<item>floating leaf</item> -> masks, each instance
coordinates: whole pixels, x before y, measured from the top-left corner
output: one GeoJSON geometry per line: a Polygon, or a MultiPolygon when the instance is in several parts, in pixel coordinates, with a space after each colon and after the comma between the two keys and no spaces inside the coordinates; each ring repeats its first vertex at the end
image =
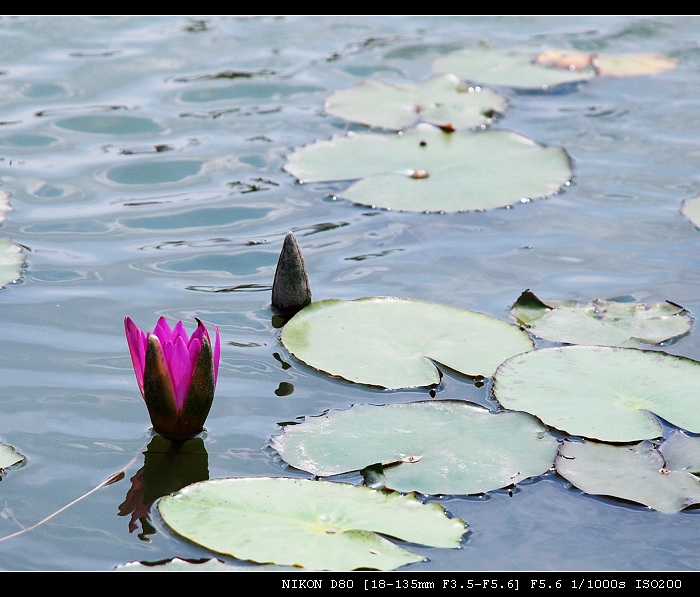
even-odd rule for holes
{"type": "Polygon", "coordinates": [[[568,346],[561,348],[548,348],[514,356],[500,365],[494,375],[493,395],[504,408],[528,412],[536,416],[546,424],[569,434],[609,442],[629,442],[660,437],[663,429],[654,414],[676,426],[694,433],[700,432],[700,410],[697,405],[700,394],[700,362],[660,351],[598,346],[568,346]]]}
{"type": "Polygon", "coordinates": [[[0,191],[0,223],[4,221],[8,212],[12,210],[12,208],[9,201],[10,193],[6,191],[0,191]]]}
{"type": "Polygon", "coordinates": [[[388,570],[426,559],[418,554],[395,544],[386,537],[393,537],[413,543],[435,547],[458,548],[462,537],[467,531],[465,522],[459,518],[448,518],[444,509],[437,503],[424,504],[413,495],[379,491],[361,486],[304,479],[278,478],[223,478],[192,484],[158,501],[158,509],[165,523],[178,534],[208,549],[244,560],[297,566],[318,570],[352,570],[360,568],[388,570]]]}
{"type": "Polygon", "coordinates": [[[196,561],[178,558],[174,558],[170,560],[150,563],[148,562],[131,562],[114,567],[114,571],[121,572],[259,572],[282,571],[293,571],[297,569],[291,567],[264,565],[253,565],[229,564],[215,558],[212,558],[196,561]]]}
{"type": "Polygon", "coordinates": [[[297,425],[285,426],[283,434],[273,438],[272,445],[289,465],[319,476],[330,476],[363,469],[376,463],[382,464],[385,486],[401,492],[415,491],[425,494],[470,494],[483,493],[515,484],[527,478],[544,474],[552,465],[557,452],[557,441],[537,419],[525,413],[513,412],[494,413],[476,404],[457,400],[439,400],[386,405],[356,405],[345,411],[336,411],[308,419],[297,425]]]}
{"type": "Polygon", "coordinates": [[[534,335],[550,341],[583,345],[597,345],[620,346],[630,342],[657,344],[667,342],[688,332],[692,325],[692,319],[683,307],[669,302],[651,304],[633,303],[595,299],[588,302],[568,300],[550,300],[545,303],[527,289],[521,295],[511,309],[512,315],[534,335]]]}
{"type": "Polygon", "coordinates": [[[390,297],[365,297],[349,301],[331,299],[314,302],[297,313],[282,329],[280,339],[289,352],[308,365],[324,372],[353,382],[393,389],[429,386],[440,383],[441,375],[433,361],[474,378],[489,377],[506,358],[534,348],[529,335],[517,326],[488,315],[455,307],[416,300],[390,297]]]}
{"type": "Polygon", "coordinates": [[[13,243],[10,238],[0,238],[0,287],[19,279],[21,275],[22,267],[24,260],[23,255],[19,246],[13,243]]]}
{"type": "Polygon", "coordinates": [[[0,443],[0,473],[4,472],[4,470],[26,460],[25,456],[16,451],[12,446],[0,443]]]}
{"type": "Polygon", "coordinates": [[[443,128],[454,130],[468,129],[491,124],[496,113],[504,113],[507,106],[505,100],[494,91],[478,88],[465,88],[457,77],[449,73],[435,76],[417,85],[403,85],[386,83],[376,80],[368,79],[353,87],[337,91],[326,100],[325,106],[326,112],[344,119],[376,127],[401,130],[421,122],[425,122],[443,128]]]}
{"type": "Polygon", "coordinates": [[[595,55],[592,60],[594,66],[599,76],[618,77],[632,77],[658,74],[675,69],[678,60],[659,54],[620,54],[618,55],[595,55]]]}
{"type": "Polygon", "coordinates": [[[302,182],[336,181],[360,179],[339,195],[358,204],[403,211],[436,212],[453,212],[503,207],[527,200],[551,196],[560,190],[572,177],[571,160],[563,148],[545,147],[515,132],[496,130],[456,133],[446,133],[435,127],[421,125],[400,135],[375,133],[353,134],[315,143],[296,150],[289,156],[284,168],[302,182]]]}
{"type": "Polygon", "coordinates": [[[617,446],[587,441],[583,442],[564,441],[554,467],[557,472],[581,490],[590,494],[611,496],[643,504],[665,513],[676,513],[691,505],[700,503],[700,480],[689,472],[668,469],[662,455],[654,446],[653,442],[646,441],[630,446],[617,446]]]}
{"type": "Polygon", "coordinates": [[[534,63],[532,57],[520,52],[506,52],[494,50],[484,45],[474,48],[457,50],[435,60],[432,66],[433,73],[452,73],[465,80],[488,85],[547,90],[558,85],[575,83],[588,80],[595,76],[595,71],[591,68],[576,70],[565,70],[534,63]]]}
{"type": "Polygon", "coordinates": [[[663,454],[666,464],[666,468],[670,470],[680,470],[690,472],[696,475],[700,475],[700,437],[694,436],[692,437],[679,430],[675,430],[659,447],[659,451],[663,454]]]}
{"type": "Polygon", "coordinates": [[[682,209],[681,211],[684,216],[687,217],[696,228],[700,228],[700,195],[692,198],[688,198],[683,201],[682,209]]]}
{"type": "Polygon", "coordinates": [[[676,68],[677,60],[668,57],[660,54],[624,54],[610,55],[573,51],[548,50],[537,55],[534,62],[567,70],[578,70],[593,67],[597,76],[610,77],[628,77],[659,74],[676,68]]]}

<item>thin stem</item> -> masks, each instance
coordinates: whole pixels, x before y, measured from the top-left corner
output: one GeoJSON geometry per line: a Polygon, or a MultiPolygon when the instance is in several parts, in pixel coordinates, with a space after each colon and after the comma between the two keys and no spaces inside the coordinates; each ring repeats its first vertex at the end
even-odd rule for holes
{"type": "Polygon", "coordinates": [[[106,486],[119,481],[125,477],[127,471],[136,461],[142,453],[146,444],[139,451],[126,466],[92,489],[88,492],[69,503],[32,526],[24,528],[14,533],[0,538],[0,542],[16,537],[35,529],[45,523],[57,516],[79,502],[106,486]]]}

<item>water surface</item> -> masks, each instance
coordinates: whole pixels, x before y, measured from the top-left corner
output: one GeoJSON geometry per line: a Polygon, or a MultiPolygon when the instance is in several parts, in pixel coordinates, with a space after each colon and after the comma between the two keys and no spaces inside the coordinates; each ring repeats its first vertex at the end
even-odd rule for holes
{"type": "MultiPolygon", "coordinates": [[[[0,17],[0,189],[10,193],[12,209],[0,226],[0,233],[23,247],[27,264],[19,281],[0,290],[0,439],[28,457],[24,468],[9,471],[1,481],[0,537],[34,524],[92,489],[138,456],[123,480],[103,488],[35,530],[0,544],[0,568],[7,570],[111,570],[122,562],[211,557],[212,553],[174,538],[152,512],[150,523],[121,511],[150,437],[150,423],[133,374],[123,330],[124,315],[151,330],[159,315],[194,325],[194,316],[220,327],[223,343],[217,395],[207,423],[205,472],[211,477],[305,475],[289,469],[265,447],[283,423],[360,403],[382,404],[429,398],[428,389],[385,392],[328,378],[292,360],[278,342],[269,302],[273,275],[285,233],[295,231],[309,270],[314,300],[382,295],[415,298],[472,309],[510,321],[509,308],[525,288],[544,298],[584,300],[628,296],[647,302],[670,300],[700,315],[700,233],[680,212],[683,199],[699,194],[700,118],[700,16],[257,16],[56,16],[0,17]],[[427,79],[433,58],[481,41],[503,48],[561,48],[603,53],[660,53],[679,60],[676,70],[652,77],[598,78],[562,93],[540,94],[501,89],[509,108],[493,127],[520,132],[540,143],[564,147],[573,160],[573,184],[553,197],[503,209],[445,215],[372,210],[337,198],[343,184],[300,185],[283,170],[286,155],[298,147],[358,128],[323,112],[323,99],[370,76],[403,83],[427,79]]],[[[697,508],[669,516],[637,505],[583,494],[553,473],[483,496],[437,498],[451,514],[465,518],[471,531],[460,550],[421,549],[428,559],[409,570],[699,570],[700,521],[697,508]]],[[[470,399],[489,406],[488,390],[447,372],[436,398],[470,399]]],[[[700,337],[695,329],[665,350],[700,360],[700,337]]]]}

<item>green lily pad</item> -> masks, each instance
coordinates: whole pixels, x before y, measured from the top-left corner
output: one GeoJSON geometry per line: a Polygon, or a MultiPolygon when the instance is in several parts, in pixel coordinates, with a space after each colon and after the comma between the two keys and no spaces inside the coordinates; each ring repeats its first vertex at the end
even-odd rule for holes
{"type": "Polygon", "coordinates": [[[290,466],[324,477],[362,469],[378,463],[382,466],[382,481],[384,486],[401,492],[418,492],[424,494],[477,494],[513,485],[527,478],[541,475],[551,468],[556,455],[558,442],[537,419],[526,413],[512,412],[494,413],[476,404],[457,400],[439,400],[386,405],[355,405],[350,410],[329,412],[319,417],[312,417],[297,425],[285,426],[283,434],[273,437],[271,445],[290,466]]]}
{"type": "Polygon", "coordinates": [[[121,572],[252,572],[293,571],[298,570],[291,566],[253,565],[230,564],[214,558],[195,561],[178,558],[174,558],[167,561],[150,563],[146,562],[131,562],[114,567],[114,571],[121,572]]]}
{"type": "Polygon", "coordinates": [[[16,451],[14,447],[4,444],[0,444],[0,473],[2,473],[8,468],[25,461],[27,459],[23,455],[16,451]]]}
{"type": "Polygon", "coordinates": [[[689,472],[668,469],[663,456],[649,440],[630,446],[618,446],[587,441],[583,442],[564,441],[555,463],[556,471],[578,488],[589,494],[610,496],[646,505],[664,513],[676,513],[691,505],[700,503],[700,480],[689,472]]]}
{"type": "Polygon", "coordinates": [[[13,209],[11,208],[9,200],[11,194],[7,191],[0,191],[0,223],[6,219],[6,214],[13,209]]]}
{"type": "Polygon", "coordinates": [[[24,260],[20,247],[12,242],[8,237],[0,238],[0,287],[17,280],[21,277],[21,273],[24,260]]]}
{"type": "Polygon", "coordinates": [[[532,349],[534,345],[528,334],[517,326],[488,315],[455,307],[416,300],[390,297],[366,297],[349,301],[331,299],[314,302],[297,313],[282,328],[280,339],[289,352],[301,361],[318,370],[353,382],[393,389],[438,385],[442,376],[434,362],[474,378],[489,377],[506,358],[532,349]]]}
{"type": "Polygon", "coordinates": [[[545,147],[518,133],[502,130],[447,133],[436,127],[423,124],[400,135],[375,133],[352,134],[314,143],[296,150],[289,156],[284,168],[302,182],[341,181],[356,181],[338,195],[359,204],[402,211],[431,212],[455,212],[496,208],[554,195],[572,178],[571,161],[565,150],[558,147],[545,147]]]}
{"type": "Polygon", "coordinates": [[[689,219],[696,228],[700,228],[700,196],[684,199],[681,211],[684,216],[689,219]]]}
{"type": "Polygon", "coordinates": [[[547,90],[560,85],[587,81],[595,76],[594,68],[586,68],[578,70],[565,70],[536,63],[531,56],[523,52],[507,52],[495,50],[484,45],[455,51],[434,60],[432,67],[433,73],[453,73],[462,79],[482,84],[515,88],[547,90]]]}
{"type": "Polygon", "coordinates": [[[531,333],[538,337],[555,342],[584,345],[596,345],[619,346],[634,342],[650,344],[661,344],[681,336],[690,330],[693,320],[684,308],[671,302],[648,304],[611,301],[596,299],[588,302],[568,300],[550,300],[545,303],[527,289],[521,295],[511,309],[511,313],[520,324],[528,328],[531,333]]]}
{"type": "Polygon", "coordinates": [[[501,364],[494,375],[493,396],[504,408],[528,412],[536,416],[547,425],[572,435],[609,442],[630,442],[661,437],[663,427],[655,415],[675,426],[694,433],[700,433],[700,410],[697,405],[700,394],[700,362],[660,351],[600,346],[568,346],[560,348],[546,348],[514,356],[501,364]]]}
{"type": "Polygon", "coordinates": [[[280,478],[224,478],[195,483],[160,499],[158,509],[164,521],[174,532],[208,549],[244,560],[295,566],[318,570],[353,570],[361,568],[387,570],[426,560],[423,556],[390,541],[387,536],[432,547],[458,548],[462,537],[467,531],[465,522],[457,517],[449,518],[439,503],[424,504],[413,495],[378,491],[367,487],[304,479],[280,478]]]}
{"type": "Polygon", "coordinates": [[[662,453],[666,463],[666,468],[670,470],[680,470],[690,472],[696,475],[700,475],[700,437],[694,436],[690,436],[679,430],[675,430],[659,447],[659,451],[662,453]]]}
{"type": "Polygon", "coordinates": [[[375,127],[398,130],[403,130],[422,121],[445,129],[454,130],[470,129],[491,124],[495,115],[504,112],[507,106],[505,99],[492,90],[464,87],[458,78],[450,73],[436,76],[417,85],[392,84],[368,78],[354,87],[337,91],[325,101],[326,112],[344,119],[375,127]]]}

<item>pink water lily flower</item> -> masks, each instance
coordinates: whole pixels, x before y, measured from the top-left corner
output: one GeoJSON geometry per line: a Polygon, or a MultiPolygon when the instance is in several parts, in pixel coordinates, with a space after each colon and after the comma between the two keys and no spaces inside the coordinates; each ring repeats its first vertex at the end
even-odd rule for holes
{"type": "Polygon", "coordinates": [[[155,433],[173,439],[182,439],[194,436],[202,432],[213,401],[220,359],[220,336],[217,325],[213,345],[208,331],[202,320],[196,319],[198,326],[191,336],[188,335],[181,320],[171,329],[165,317],[160,317],[152,333],[142,332],[127,315],[124,321],[127,341],[138,385],[148,410],[155,433]]]}

